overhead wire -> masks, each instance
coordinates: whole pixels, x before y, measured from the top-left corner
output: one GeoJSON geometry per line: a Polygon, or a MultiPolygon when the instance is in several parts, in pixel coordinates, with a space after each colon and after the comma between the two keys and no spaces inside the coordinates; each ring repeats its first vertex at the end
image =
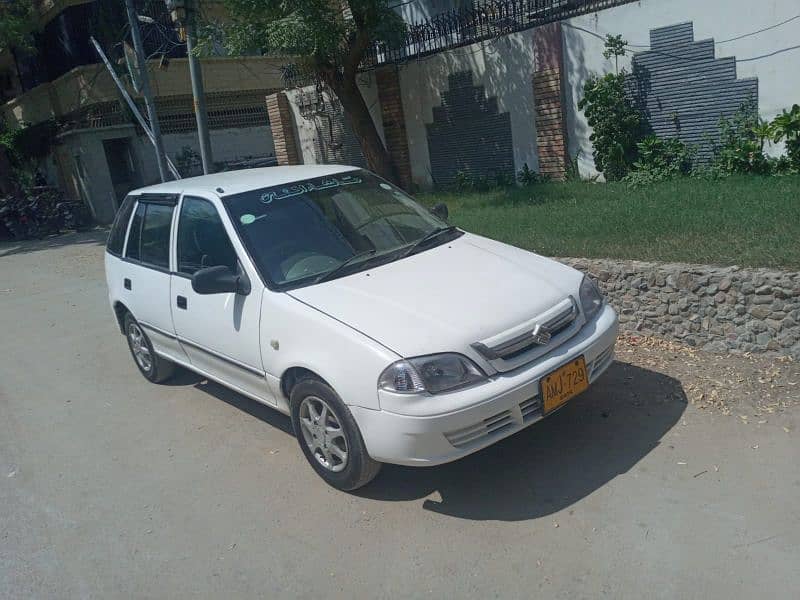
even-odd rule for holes
{"type": "MultiPolygon", "coordinates": [[[[693,58],[682,56],[659,50],[654,50],[650,45],[627,43],[623,46],[626,52],[635,53],[640,52],[643,50],[685,62],[700,62],[708,60],[703,58],[693,58]]],[[[713,42],[717,45],[739,40],[775,29],[798,19],[800,19],[800,15],[795,16],[770,26],[724,40],[713,42]]],[[[737,63],[753,62],[767,58],[793,50],[800,49],[800,45],[795,45],[757,56],[746,58],[741,58],[735,57],[737,63]]],[[[579,26],[563,22],[562,25],[572,29],[578,30],[593,36],[604,41],[606,40],[606,36],[579,26]]]]}

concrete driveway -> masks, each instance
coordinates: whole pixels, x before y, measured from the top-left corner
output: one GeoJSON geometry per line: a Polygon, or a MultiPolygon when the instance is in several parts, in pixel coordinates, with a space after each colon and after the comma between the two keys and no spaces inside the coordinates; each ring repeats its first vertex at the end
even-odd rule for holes
{"type": "MultiPolygon", "coordinates": [[[[305,463],[286,418],[239,395],[187,373],[168,385],[150,385],[138,373],[108,308],[102,270],[102,231],[0,249],[0,598],[222,597],[311,598],[433,597],[570,598],[797,598],[800,590],[800,439],[791,402],[761,419],[737,414],[754,408],[729,398],[735,408],[728,415],[687,402],[687,384],[653,362],[625,354],[596,387],[552,417],[500,444],[452,465],[420,470],[387,466],[378,480],[351,496],[328,488],[305,463]]],[[[780,393],[791,399],[800,388],[788,385],[780,393]]]]}

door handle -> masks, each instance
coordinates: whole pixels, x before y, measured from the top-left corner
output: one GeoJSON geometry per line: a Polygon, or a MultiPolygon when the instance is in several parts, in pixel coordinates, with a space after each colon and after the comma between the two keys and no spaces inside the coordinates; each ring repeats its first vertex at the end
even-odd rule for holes
{"type": "Polygon", "coordinates": [[[128,290],[131,290],[132,288],[132,284],[130,279],[128,278],[124,278],[124,288],[128,290]]]}
{"type": "Polygon", "coordinates": [[[187,298],[179,295],[176,300],[177,307],[181,309],[187,309],[187,298]]]}

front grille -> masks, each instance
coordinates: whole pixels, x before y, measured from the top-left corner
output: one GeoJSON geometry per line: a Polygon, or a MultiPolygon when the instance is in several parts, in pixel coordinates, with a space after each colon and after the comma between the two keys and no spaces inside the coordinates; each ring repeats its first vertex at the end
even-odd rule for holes
{"type": "Polygon", "coordinates": [[[525,401],[519,405],[522,413],[523,422],[527,423],[534,417],[541,414],[541,402],[538,396],[525,401]]]}
{"type": "Polygon", "coordinates": [[[490,437],[496,437],[503,433],[519,428],[532,422],[537,417],[541,417],[541,402],[537,395],[520,403],[518,409],[514,407],[510,410],[503,411],[464,428],[445,433],[446,438],[454,447],[461,448],[479,444],[483,440],[490,437]]]}
{"type": "Polygon", "coordinates": [[[589,368],[589,381],[592,382],[596,376],[610,364],[614,357],[614,345],[612,344],[593,360],[589,368]]]}
{"type": "Polygon", "coordinates": [[[570,296],[542,315],[508,333],[509,337],[503,340],[502,335],[471,344],[473,348],[490,361],[501,371],[509,370],[547,353],[571,337],[579,328],[579,311],[576,301],[570,296]],[[535,339],[535,334],[544,330],[550,334],[550,340],[543,345],[535,339]]]}
{"type": "Polygon", "coordinates": [[[476,441],[513,425],[514,421],[511,411],[507,410],[481,421],[468,427],[453,431],[445,434],[445,436],[452,445],[459,448],[467,446],[476,441]]]}

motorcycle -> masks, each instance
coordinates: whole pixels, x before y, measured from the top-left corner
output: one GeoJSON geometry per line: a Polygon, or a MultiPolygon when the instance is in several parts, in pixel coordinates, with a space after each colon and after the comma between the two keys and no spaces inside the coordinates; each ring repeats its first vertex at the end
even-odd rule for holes
{"type": "Polygon", "coordinates": [[[27,191],[25,195],[10,196],[0,199],[0,222],[14,239],[41,239],[46,236],[61,233],[65,230],[83,230],[91,225],[91,218],[87,210],[81,204],[64,199],[59,190],[48,186],[36,186],[27,191]]]}

